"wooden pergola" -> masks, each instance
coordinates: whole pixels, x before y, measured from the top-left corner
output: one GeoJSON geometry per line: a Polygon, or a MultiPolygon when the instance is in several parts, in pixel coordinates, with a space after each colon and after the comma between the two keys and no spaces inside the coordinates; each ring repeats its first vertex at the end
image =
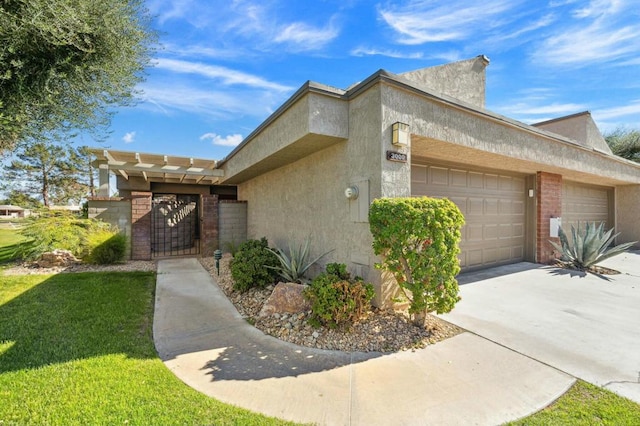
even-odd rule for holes
{"type": "Polygon", "coordinates": [[[157,154],[110,150],[93,148],[89,151],[96,157],[94,164],[100,171],[98,197],[109,197],[109,172],[128,180],[134,177],[144,179],[145,182],[152,182],[175,183],[209,185],[217,183],[224,174],[223,170],[217,168],[217,161],[215,160],[157,154]]]}

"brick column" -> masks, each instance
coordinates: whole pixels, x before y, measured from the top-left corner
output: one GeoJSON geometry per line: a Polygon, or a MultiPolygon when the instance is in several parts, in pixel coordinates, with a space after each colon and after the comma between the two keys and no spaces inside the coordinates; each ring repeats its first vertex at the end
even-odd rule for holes
{"type": "Polygon", "coordinates": [[[202,216],[200,238],[201,236],[201,252],[202,256],[212,256],[214,251],[219,248],[218,215],[218,195],[210,194],[204,194],[201,196],[202,210],[202,216]]]}
{"type": "Polygon", "coordinates": [[[131,258],[134,260],[151,260],[151,206],[152,192],[141,192],[131,191],[131,211],[132,233],[132,239],[131,243],[132,251],[131,258]]]}
{"type": "Polygon", "coordinates": [[[536,199],[537,203],[536,212],[537,218],[536,241],[536,261],[539,263],[549,263],[558,257],[554,249],[549,243],[549,239],[559,243],[559,238],[550,238],[550,217],[561,217],[562,211],[562,175],[554,174],[543,172],[538,172],[536,178],[537,194],[536,199]]]}

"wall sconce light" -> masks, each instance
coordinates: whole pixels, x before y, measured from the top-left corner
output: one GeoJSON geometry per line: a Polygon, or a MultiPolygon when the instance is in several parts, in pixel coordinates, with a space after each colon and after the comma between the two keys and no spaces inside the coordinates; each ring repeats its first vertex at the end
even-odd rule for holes
{"type": "Polygon", "coordinates": [[[397,122],[392,125],[392,144],[398,146],[408,146],[410,138],[409,129],[409,125],[401,122],[397,122]]]}
{"type": "Polygon", "coordinates": [[[359,190],[357,186],[351,186],[347,188],[346,188],[344,192],[345,197],[350,200],[355,200],[358,198],[359,194],[359,190]]]}

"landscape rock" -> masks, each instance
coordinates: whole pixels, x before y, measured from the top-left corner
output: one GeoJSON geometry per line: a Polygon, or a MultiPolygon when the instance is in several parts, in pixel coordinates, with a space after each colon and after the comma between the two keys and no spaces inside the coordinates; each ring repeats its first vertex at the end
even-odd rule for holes
{"type": "Polygon", "coordinates": [[[314,328],[307,321],[312,318],[311,307],[302,312],[288,313],[275,313],[264,316],[258,315],[273,292],[272,288],[253,288],[245,292],[240,292],[233,289],[233,280],[229,269],[230,255],[225,255],[220,262],[220,276],[216,274],[214,257],[200,258],[201,263],[209,272],[243,317],[252,319],[252,324],[264,333],[291,343],[318,349],[338,350],[348,352],[360,351],[393,352],[404,350],[412,350],[441,341],[461,333],[462,329],[433,315],[427,315],[427,327],[415,327],[404,313],[373,308],[362,320],[347,329],[314,328]]]}
{"type": "Polygon", "coordinates": [[[64,267],[73,265],[80,262],[70,251],[66,250],[56,249],[51,252],[47,252],[43,253],[36,263],[37,263],[38,267],[43,268],[64,267]]]}
{"type": "Polygon", "coordinates": [[[263,317],[270,316],[276,313],[280,314],[284,314],[281,319],[294,318],[294,322],[298,317],[298,313],[304,312],[310,309],[310,305],[303,295],[303,291],[307,286],[295,283],[278,283],[269,297],[264,304],[258,316],[263,317]]]}

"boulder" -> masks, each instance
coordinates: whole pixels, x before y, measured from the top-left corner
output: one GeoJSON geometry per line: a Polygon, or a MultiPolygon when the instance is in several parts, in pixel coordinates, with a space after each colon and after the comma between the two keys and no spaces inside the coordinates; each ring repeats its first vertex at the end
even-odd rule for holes
{"type": "Polygon", "coordinates": [[[309,302],[303,297],[303,291],[307,286],[295,283],[281,283],[277,284],[272,293],[264,304],[258,316],[263,317],[272,315],[276,313],[280,314],[284,313],[288,313],[292,314],[305,312],[311,309],[309,302]]]}
{"type": "Polygon", "coordinates": [[[80,262],[70,251],[66,250],[57,249],[51,252],[47,252],[43,253],[36,263],[37,263],[38,267],[45,268],[61,267],[65,267],[73,265],[80,262]]]}

